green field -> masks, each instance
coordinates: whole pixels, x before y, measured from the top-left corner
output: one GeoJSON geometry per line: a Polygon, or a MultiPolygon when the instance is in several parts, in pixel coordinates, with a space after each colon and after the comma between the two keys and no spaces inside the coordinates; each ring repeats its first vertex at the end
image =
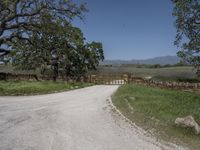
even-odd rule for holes
{"type": "Polygon", "coordinates": [[[33,81],[34,82],[28,81],[7,81],[9,82],[4,81],[0,81],[0,94],[1,96],[6,95],[27,95],[44,94],[58,92],[60,92],[74,89],[81,88],[88,86],[92,85],[91,84],[83,83],[69,83],[61,81],[54,82],[52,81],[43,81],[39,82],[33,81]]]}
{"type": "Polygon", "coordinates": [[[145,77],[150,76],[154,77],[173,78],[180,77],[189,78],[193,78],[196,76],[194,68],[189,66],[173,67],[154,68],[152,68],[144,67],[140,68],[134,65],[130,66],[129,65],[127,66],[107,66],[109,67],[104,66],[100,66],[97,71],[99,73],[131,73],[137,76],[145,77]]]}
{"type": "Polygon", "coordinates": [[[200,125],[200,93],[194,93],[179,91],[163,89],[146,87],[141,85],[126,85],[119,88],[119,89],[112,98],[114,105],[128,118],[147,131],[154,134],[157,137],[165,140],[182,144],[191,148],[192,149],[199,149],[200,145],[200,135],[195,135],[191,129],[186,129],[179,127],[175,126],[174,122],[177,117],[184,117],[191,114],[200,125]]]}

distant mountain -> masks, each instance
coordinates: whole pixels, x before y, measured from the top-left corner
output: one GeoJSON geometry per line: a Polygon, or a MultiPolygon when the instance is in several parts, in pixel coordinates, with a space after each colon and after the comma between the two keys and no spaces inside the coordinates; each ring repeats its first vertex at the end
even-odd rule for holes
{"type": "Polygon", "coordinates": [[[147,59],[139,60],[135,59],[131,60],[106,60],[102,62],[101,61],[101,65],[114,65],[129,64],[158,64],[163,65],[170,64],[172,65],[178,63],[180,60],[180,58],[176,56],[160,56],[162,57],[158,57],[147,59]]]}

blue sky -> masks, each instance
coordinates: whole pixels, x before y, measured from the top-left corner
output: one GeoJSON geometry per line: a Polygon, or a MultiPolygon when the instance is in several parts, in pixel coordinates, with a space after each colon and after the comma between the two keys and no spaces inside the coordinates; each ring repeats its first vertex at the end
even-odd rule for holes
{"type": "Polygon", "coordinates": [[[79,2],[86,2],[89,9],[89,11],[85,16],[86,18],[84,23],[78,20],[74,21],[74,25],[81,28],[85,36],[88,41],[99,41],[103,43],[105,54],[106,59],[123,59],[127,60],[132,59],[143,59],[155,57],[159,56],[172,55],[176,55],[177,49],[173,44],[175,38],[176,30],[174,26],[174,19],[172,15],[172,11],[173,7],[171,1],[172,0],[79,0],[79,2]]]}

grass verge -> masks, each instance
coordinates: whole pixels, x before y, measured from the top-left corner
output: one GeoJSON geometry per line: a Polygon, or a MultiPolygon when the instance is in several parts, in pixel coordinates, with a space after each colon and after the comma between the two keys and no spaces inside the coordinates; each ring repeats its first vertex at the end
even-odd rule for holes
{"type": "Polygon", "coordinates": [[[0,81],[0,95],[2,96],[13,95],[28,95],[45,94],[49,93],[60,92],[65,91],[73,89],[86,87],[91,85],[92,84],[82,83],[69,83],[61,81],[54,82],[50,81],[42,81],[38,82],[34,81],[7,81],[9,82],[4,81],[0,81]]]}
{"type": "Polygon", "coordinates": [[[175,126],[174,122],[177,117],[183,117],[191,114],[200,125],[200,93],[192,93],[172,90],[147,87],[140,85],[125,85],[120,87],[117,92],[113,95],[112,100],[115,106],[128,118],[142,128],[150,133],[153,133],[157,138],[165,140],[186,146],[192,149],[199,149],[200,145],[200,135],[195,135],[193,131],[189,129],[182,128],[175,126]]]}

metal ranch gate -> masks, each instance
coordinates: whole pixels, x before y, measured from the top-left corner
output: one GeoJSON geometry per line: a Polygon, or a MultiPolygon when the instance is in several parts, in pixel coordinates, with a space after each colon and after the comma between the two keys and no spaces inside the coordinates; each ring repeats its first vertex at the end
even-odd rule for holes
{"type": "Polygon", "coordinates": [[[96,75],[90,75],[89,78],[90,83],[98,84],[111,85],[121,85],[128,84],[129,80],[129,76],[126,74],[121,75],[107,74],[108,75],[104,74],[98,74],[96,75]]]}

